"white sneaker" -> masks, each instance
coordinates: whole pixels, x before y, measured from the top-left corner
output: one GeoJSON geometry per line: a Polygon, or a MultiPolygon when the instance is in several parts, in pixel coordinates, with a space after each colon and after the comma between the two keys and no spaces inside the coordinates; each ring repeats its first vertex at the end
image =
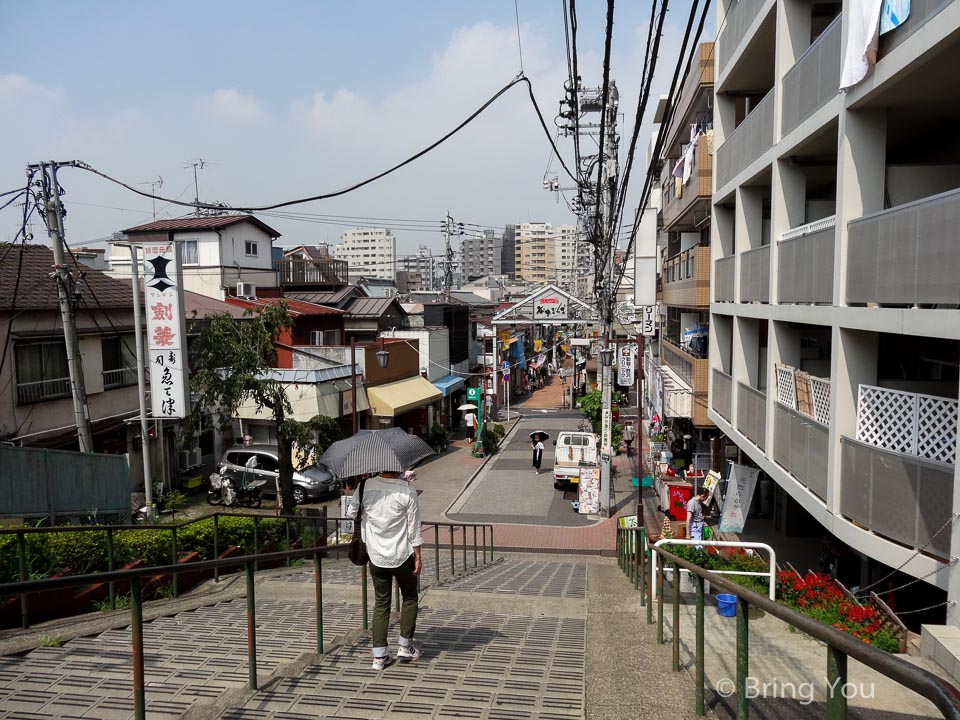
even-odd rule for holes
{"type": "Polygon", "coordinates": [[[408,646],[399,646],[397,653],[397,658],[399,661],[404,663],[418,660],[421,655],[421,646],[417,643],[413,643],[408,646]]]}
{"type": "Polygon", "coordinates": [[[373,658],[372,669],[379,671],[388,667],[396,662],[395,658],[388,654],[384,656],[376,656],[373,658]]]}

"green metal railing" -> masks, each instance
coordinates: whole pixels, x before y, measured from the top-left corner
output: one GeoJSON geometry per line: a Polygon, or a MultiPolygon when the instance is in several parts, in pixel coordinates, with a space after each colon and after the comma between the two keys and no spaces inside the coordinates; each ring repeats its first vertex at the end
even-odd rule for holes
{"type": "MultiPolygon", "coordinates": [[[[255,575],[258,565],[306,559],[313,559],[316,609],[316,654],[324,653],[322,559],[333,554],[339,556],[342,545],[324,545],[312,547],[246,555],[180,564],[173,555],[173,564],[59,577],[0,584],[0,598],[20,595],[24,620],[28,620],[26,597],[31,594],[87,586],[98,583],[108,583],[112,589],[117,583],[129,583],[131,594],[131,621],[135,720],[144,720],[146,716],[146,698],[144,678],[143,617],[143,581],[156,576],[171,576],[175,588],[177,576],[184,573],[212,572],[217,577],[222,570],[242,569],[245,574],[247,607],[248,687],[253,690],[258,688],[257,669],[255,575]]],[[[466,538],[470,528],[477,537],[477,527],[490,528],[489,552],[485,541],[483,547],[483,565],[494,559],[492,526],[443,523],[426,523],[434,526],[438,533],[441,526],[449,528],[451,535],[451,569],[456,572],[453,537],[457,529],[463,534],[464,572],[466,568],[466,538]]],[[[68,528],[22,528],[3,532],[18,534],[19,560],[22,577],[25,573],[24,535],[36,532],[105,532],[105,527],[72,527],[68,528]]],[[[360,567],[361,584],[362,628],[368,629],[367,565],[360,567]]],[[[302,518],[288,515],[287,520],[334,523],[339,533],[341,518],[302,518]]],[[[151,526],[146,529],[172,529],[172,552],[176,552],[176,528],[190,523],[174,526],[151,526]]],[[[474,567],[479,567],[477,560],[480,548],[474,543],[474,567]]],[[[120,529],[142,529],[144,526],[128,526],[120,529]]],[[[326,539],[325,534],[315,536],[317,540],[326,539]]],[[[287,537],[291,537],[287,523],[287,537]]],[[[258,516],[238,515],[247,518],[258,516]]]]}
{"type": "MultiPolygon", "coordinates": [[[[836,689],[847,684],[847,660],[849,656],[932,702],[948,720],[960,720],[960,690],[933,674],[775,601],[746,589],[723,576],[704,569],[673,554],[662,547],[648,546],[644,528],[617,528],[617,554],[620,567],[643,594],[641,602],[647,606],[647,624],[653,624],[650,588],[654,579],[648,577],[653,552],[659,556],[656,573],[657,641],[664,644],[664,565],[670,562],[672,569],[672,649],[673,671],[680,672],[680,569],[687,570],[696,578],[695,641],[695,711],[697,716],[705,715],[704,581],[736,597],[737,612],[736,621],[736,720],[748,720],[749,630],[749,608],[756,607],[827,645],[828,684],[836,689]]],[[[827,692],[826,717],[830,720],[840,720],[847,717],[847,698],[843,692],[827,692]]]]}
{"type": "Polygon", "coordinates": [[[421,526],[424,540],[424,548],[432,547],[434,551],[435,569],[434,567],[435,580],[439,582],[441,575],[441,554],[444,543],[449,551],[450,572],[452,576],[457,577],[457,567],[456,560],[457,550],[456,533],[459,528],[461,535],[462,561],[461,574],[470,569],[468,562],[468,544],[472,545],[473,564],[471,568],[477,568],[488,563],[494,560],[494,529],[492,524],[464,524],[429,522],[423,522],[421,526]],[[445,543],[441,535],[441,529],[449,530],[449,541],[445,543]],[[472,544],[468,540],[468,529],[472,529],[472,544]],[[478,543],[478,527],[482,532],[482,539],[478,543]],[[482,551],[482,564],[478,559],[482,551]],[[432,541],[428,545],[428,540],[432,534],[432,541]]]}

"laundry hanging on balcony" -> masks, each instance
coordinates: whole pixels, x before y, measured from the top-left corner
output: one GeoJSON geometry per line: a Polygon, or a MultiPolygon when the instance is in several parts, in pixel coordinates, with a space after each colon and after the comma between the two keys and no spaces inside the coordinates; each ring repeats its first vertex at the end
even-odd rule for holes
{"type": "Polygon", "coordinates": [[[876,62],[877,56],[880,19],[883,0],[851,0],[846,26],[847,41],[840,82],[840,90],[849,89],[862,81],[876,62]]]}

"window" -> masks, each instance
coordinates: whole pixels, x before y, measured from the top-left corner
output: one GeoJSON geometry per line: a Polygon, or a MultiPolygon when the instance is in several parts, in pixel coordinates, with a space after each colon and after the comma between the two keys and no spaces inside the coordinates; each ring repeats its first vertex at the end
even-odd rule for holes
{"type": "Polygon", "coordinates": [[[249,257],[258,257],[258,242],[254,241],[247,240],[245,243],[245,255],[249,257]]]}
{"type": "Polygon", "coordinates": [[[137,380],[135,345],[135,337],[131,335],[105,337],[101,339],[103,378],[104,389],[108,389],[136,384],[137,380]]]}
{"type": "Polygon", "coordinates": [[[198,253],[198,239],[189,239],[180,242],[181,250],[181,259],[184,266],[191,265],[195,266],[199,264],[198,253]]]}
{"type": "Polygon", "coordinates": [[[27,404],[55,398],[69,397],[71,391],[65,345],[63,340],[23,344],[18,344],[15,349],[16,366],[17,404],[27,404]]]}

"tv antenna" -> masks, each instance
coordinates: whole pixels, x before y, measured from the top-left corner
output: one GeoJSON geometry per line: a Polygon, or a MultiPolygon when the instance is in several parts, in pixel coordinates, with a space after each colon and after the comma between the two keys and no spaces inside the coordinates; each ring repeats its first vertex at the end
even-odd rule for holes
{"type": "MultiPolygon", "coordinates": [[[[138,183],[141,185],[149,185],[151,188],[151,194],[155,196],[158,189],[162,189],[164,182],[162,176],[157,176],[159,177],[155,180],[138,183]]],[[[153,219],[156,220],[156,198],[152,196],[152,209],[153,219]]]]}

